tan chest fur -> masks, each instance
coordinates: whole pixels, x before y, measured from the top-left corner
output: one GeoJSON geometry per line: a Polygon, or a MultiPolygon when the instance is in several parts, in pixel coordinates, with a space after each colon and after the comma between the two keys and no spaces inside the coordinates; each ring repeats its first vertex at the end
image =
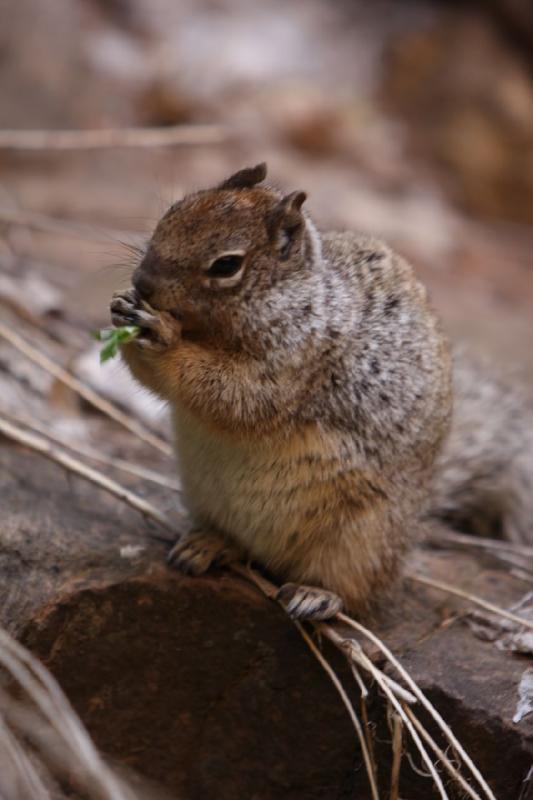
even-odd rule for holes
{"type": "Polygon", "coordinates": [[[211,524],[240,543],[248,553],[266,565],[281,566],[293,558],[295,549],[307,546],[315,535],[323,537],[325,523],[330,526],[335,516],[335,507],[340,505],[339,489],[347,472],[354,469],[353,459],[339,455],[347,450],[335,436],[326,434],[318,425],[310,426],[286,438],[243,440],[214,430],[178,406],[174,419],[178,457],[186,502],[198,525],[211,524]]]}

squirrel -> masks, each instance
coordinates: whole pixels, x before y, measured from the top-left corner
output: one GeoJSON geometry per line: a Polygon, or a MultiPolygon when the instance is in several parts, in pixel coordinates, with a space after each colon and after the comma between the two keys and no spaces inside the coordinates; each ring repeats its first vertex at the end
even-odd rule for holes
{"type": "MultiPolygon", "coordinates": [[[[168,561],[183,572],[199,576],[215,563],[223,564],[245,555],[284,582],[278,596],[293,618],[326,620],[343,608],[357,616],[366,615],[393,584],[404,554],[428,514],[454,520],[472,506],[489,507],[486,497],[503,493],[507,484],[497,476],[497,459],[482,456],[488,447],[470,428],[476,416],[476,392],[467,387],[465,423],[452,429],[452,361],[447,337],[410,265],[380,240],[354,233],[319,232],[303,206],[307,194],[298,190],[285,195],[265,183],[265,163],[236,172],[214,188],[191,193],[169,208],[157,225],[129,288],[114,295],[111,302],[112,323],[140,325],[141,335],[120,347],[123,358],[136,380],[169,403],[172,412],[176,450],[191,527],[173,546],[168,561]]],[[[510,524],[519,536],[533,522],[533,499],[510,524]]]]}

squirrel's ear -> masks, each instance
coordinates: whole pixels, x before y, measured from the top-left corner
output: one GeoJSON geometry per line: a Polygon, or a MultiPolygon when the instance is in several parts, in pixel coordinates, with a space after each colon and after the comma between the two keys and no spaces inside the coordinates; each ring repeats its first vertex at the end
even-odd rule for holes
{"type": "Polygon", "coordinates": [[[245,168],[235,173],[218,185],[217,189],[234,189],[251,188],[265,179],[267,172],[267,164],[263,162],[252,167],[245,168]]]}
{"type": "Polygon", "coordinates": [[[282,260],[287,259],[289,256],[294,244],[301,238],[304,228],[304,217],[300,209],[307,197],[306,193],[302,191],[295,191],[282,199],[273,211],[271,219],[271,228],[272,238],[282,260]]]}

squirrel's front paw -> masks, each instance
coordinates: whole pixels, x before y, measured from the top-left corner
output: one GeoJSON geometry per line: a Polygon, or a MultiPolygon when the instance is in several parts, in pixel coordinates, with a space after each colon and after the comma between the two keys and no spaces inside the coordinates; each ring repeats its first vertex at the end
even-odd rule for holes
{"type": "Polygon", "coordinates": [[[120,327],[127,325],[137,325],[142,331],[132,342],[142,349],[159,350],[165,350],[178,342],[181,335],[181,323],[168,312],[154,309],[139,297],[135,289],[131,288],[114,293],[110,306],[112,322],[115,326],[120,327]]]}
{"type": "Polygon", "coordinates": [[[198,576],[204,573],[214,564],[226,564],[233,560],[237,560],[239,555],[233,547],[221,536],[215,533],[206,533],[199,531],[192,531],[179,538],[168,555],[167,562],[172,566],[186,574],[198,576]]]}
{"type": "Polygon", "coordinates": [[[276,598],[284,607],[289,615],[294,619],[319,621],[329,619],[342,610],[342,602],[337,594],[317,587],[312,587],[291,583],[286,583],[278,591],[276,598]]]}

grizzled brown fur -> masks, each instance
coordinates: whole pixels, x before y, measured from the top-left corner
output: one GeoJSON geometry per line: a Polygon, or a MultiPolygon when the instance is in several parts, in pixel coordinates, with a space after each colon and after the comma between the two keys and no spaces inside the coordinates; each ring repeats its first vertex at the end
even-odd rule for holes
{"type": "MultiPolygon", "coordinates": [[[[338,594],[349,611],[360,614],[392,583],[401,557],[426,509],[435,464],[448,433],[452,410],[451,369],[447,343],[422,287],[408,264],[380,241],[350,233],[319,234],[302,206],[306,194],[297,191],[285,197],[273,188],[258,185],[266,175],[264,164],[234,174],[216,188],[191,194],[170,208],[155,229],[144,259],[133,276],[133,288],[116,295],[112,303],[113,323],[137,322],[144,334],[121,350],[134,376],[171,405],[184,495],[193,523],[192,532],[177,543],[172,555],[175,565],[198,575],[216,559],[232,558],[235,550],[261,563],[281,579],[316,586],[338,594]]],[[[310,589],[291,608],[297,617],[324,611],[310,589]]]]}

